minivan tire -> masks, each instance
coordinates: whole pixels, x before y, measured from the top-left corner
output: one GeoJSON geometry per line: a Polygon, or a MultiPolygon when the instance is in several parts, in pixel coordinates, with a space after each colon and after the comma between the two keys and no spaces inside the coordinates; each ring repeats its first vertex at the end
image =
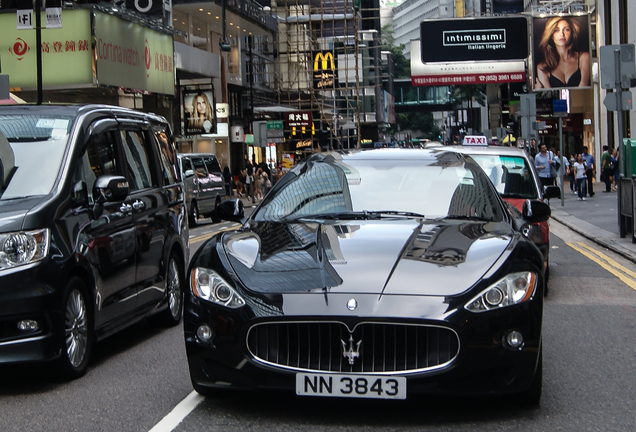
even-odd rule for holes
{"type": "Polygon", "coordinates": [[[58,325],[63,329],[63,333],[58,337],[59,342],[60,356],[54,365],[59,377],[66,380],[75,379],[85,375],[90,358],[94,338],[92,310],[85,283],[78,277],[72,277],[68,282],[63,292],[61,313],[58,319],[62,322],[58,325]]]}

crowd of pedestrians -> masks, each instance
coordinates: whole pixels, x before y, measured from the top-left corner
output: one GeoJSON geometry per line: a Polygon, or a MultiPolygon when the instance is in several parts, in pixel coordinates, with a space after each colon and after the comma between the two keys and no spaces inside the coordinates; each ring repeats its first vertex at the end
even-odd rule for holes
{"type": "MultiPolygon", "coordinates": [[[[563,180],[568,179],[570,184],[570,190],[572,194],[578,195],[579,200],[586,201],[586,196],[591,197],[595,196],[594,187],[594,181],[597,171],[596,162],[594,156],[590,154],[587,146],[583,146],[583,152],[579,154],[572,154],[569,159],[561,156],[559,151],[552,148],[548,150],[546,144],[540,144],[538,153],[534,157],[536,168],[543,186],[556,184],[564,189],[564,184],[559,184],[559,173],[564,172],[563,180]]],[[[605,144],[601,161],[601,181],[605,183],[604,193],[609,193],[617,190],[618,176],[618,153],[615,148],[611,150],[605,144]]]]}
{"type": "Polygon", "coordinates": [[[264,198],[267,194],[275,182],[282,177],[283,172],[281,166],[269,166],[263,162],[256,164],[248,160],[245,165],[245,168],[241,170],[235,176],[230,172],[229,167],[226,166],[223,173],[227,197],[232,198],[235,192],[240,197],[246,197],[250,202],[254,203],[264,198]]]}

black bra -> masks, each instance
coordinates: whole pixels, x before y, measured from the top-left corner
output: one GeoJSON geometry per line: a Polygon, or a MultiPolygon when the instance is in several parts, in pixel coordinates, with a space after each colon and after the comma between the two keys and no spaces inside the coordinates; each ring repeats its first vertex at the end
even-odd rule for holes
{"type": "MultiPolygon", "coordinates": [[[[577,71],[575,71],[565,83],[558,78],[554,77],[551,73],[549,76],[549,83],[552,88],[559,87],[574,87],[579,85],[581,80],[580,64],[578,64],[577,71]]],[[[577,62],[578,63],[580,62],[580,56],[577,62]]]]}
{"type": "Polygon", "coordinates": [[[564,83],[559,79],[550,74],[549,78],[549,82],[551,87],[574,87],[579,85],[581,80],[581,72],[578,68],[577,71],[573,73],[567,81],[567,83],[564,83]]]}

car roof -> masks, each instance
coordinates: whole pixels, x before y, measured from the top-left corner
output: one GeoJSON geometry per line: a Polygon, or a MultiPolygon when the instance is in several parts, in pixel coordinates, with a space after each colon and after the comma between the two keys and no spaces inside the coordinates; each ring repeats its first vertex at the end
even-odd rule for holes
{"type": "Polygon", "coordinates": [[[107,113],[116,119],[119,115],[123,118],[133,118],[141,120],[148,120],[160,123],[167,124],[167,120],[164,117],[151,113],[144,112],[129,108],[103,104],[44,104],[40,105],[30,104],[19,104],[17,105],[0,105],[0,114],[5,115],[57,115],[77,117],[97,112],[107,113]]]}
{"type": "Polygon", "coordinates": [[[447,149],[465,154],[484,155],[493,155],[516,156],[521,156],[529,159],[529,156],[525,150],[516,147],[500,146],[446,146],[447,149]]]}
{"type": "MultiPolygon", "coordinates": [[[[427,160],[435,157],[434,155],[444,151],[445,148],[436,147],[431,149],[411,148],[390,147],[388,148],[366,149],[357,149],[333,152],[332,154],[341,159],[378,160],[411,160],[415,159],[422,160],[427,160]]],[[[325,156],[327,153],[317,154],[325,156]]]]}

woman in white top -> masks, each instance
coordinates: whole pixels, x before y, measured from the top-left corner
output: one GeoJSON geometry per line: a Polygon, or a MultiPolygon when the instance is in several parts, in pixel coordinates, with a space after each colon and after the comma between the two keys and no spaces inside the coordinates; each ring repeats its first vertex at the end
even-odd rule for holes
{"type": "Polygon", "coordinates": [[[585,201],[586,189],[586,178],[587,180],[586,172],[586,168],[583,161],[582,156],[578,153],[577,159],[573,166],[574,171],[575,175],[576,184],[576,188],[579,199],[585,201]]]}

